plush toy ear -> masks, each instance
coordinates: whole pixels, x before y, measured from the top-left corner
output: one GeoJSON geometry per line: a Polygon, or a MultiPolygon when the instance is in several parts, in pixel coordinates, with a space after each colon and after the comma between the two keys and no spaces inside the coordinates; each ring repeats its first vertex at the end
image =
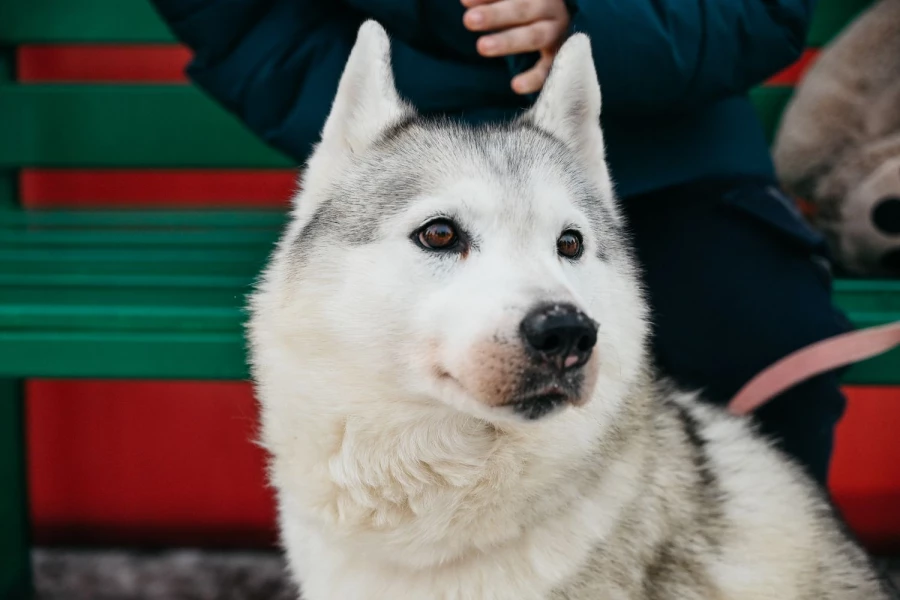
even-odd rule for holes
{"type": "Polygon", "coordinates": [[[357,154],[365,150],[384,130],[411,112],[410,107],[402,102],[395,88],[391,65],[389,37],[382,26],[375,21],[369,20],[362,25],[340,81],[333,105],[322,132],[321,149],[332,152],[346,152],[357,154]]]}
{"type": "Polygon", "coordinates": [[[523,118],[558,138],[575,150],[585,166],[600,185],[614,215],[619,214],[614,202],[611,180],[606,163],[604,140],[600,124],[601,104],[601,92],[592,55],[589,39],[585,34],[576,33],[563,44],[554,60],[550,73],[535,104],[523,118]]]}

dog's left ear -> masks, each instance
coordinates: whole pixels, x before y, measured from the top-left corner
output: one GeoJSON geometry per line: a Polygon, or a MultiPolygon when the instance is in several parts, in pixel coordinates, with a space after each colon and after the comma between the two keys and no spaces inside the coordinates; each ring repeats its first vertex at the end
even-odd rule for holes
{"type": "Polygon", "coordinates": [[[601,93],[588,37],[581,33],[575,33],[563,44],[554,60],[550,73],[535,104],[524,116],[526,120],[556,137],[576,151],[585,166],[602,187],[601,191],[612,203],[612,185],[606,164],[604,140],[600,125],[601,103],[601,93]]]}

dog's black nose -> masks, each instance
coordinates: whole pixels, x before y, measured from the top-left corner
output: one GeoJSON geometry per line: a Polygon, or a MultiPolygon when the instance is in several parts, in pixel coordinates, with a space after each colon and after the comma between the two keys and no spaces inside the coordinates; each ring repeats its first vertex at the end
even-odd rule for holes
{"type": "Polygon", "coordinates": [[[529,313],[521,323],[521,333],[529,348],[544,360],[548,361],[561,370],[573,369],[584,365],[588,360],[596,342],[597,324],[587,315],[571,304],[548,304],[541,306],[529,313]]]}

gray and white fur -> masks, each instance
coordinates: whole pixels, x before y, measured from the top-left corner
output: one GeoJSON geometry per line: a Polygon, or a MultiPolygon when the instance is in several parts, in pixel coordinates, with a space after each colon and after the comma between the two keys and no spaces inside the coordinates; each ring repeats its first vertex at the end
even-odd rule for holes
{"type": "Polygon", "coordinates": [[[606,165],[599,118],[601,95],[587,38],[579,33],[565,42],[536,105],[515,123],[474,128],[419,117],[394,91],[387,35],[371,21],[359,31],[319,145],[307,165],[289,225],[252,299],[249,332],[254,379],[261,406],[261,442],[271,455],[270,479],[277,492],[280,530],[290,567],[307,600],[496,600],[745,599],[876,600],[888,596],[863,551],[842,532],[827,503],[802,471],[755,434],[747,422],[704,405],[654,376],[647,352],[648,316],[636,267],[606,165]]]}

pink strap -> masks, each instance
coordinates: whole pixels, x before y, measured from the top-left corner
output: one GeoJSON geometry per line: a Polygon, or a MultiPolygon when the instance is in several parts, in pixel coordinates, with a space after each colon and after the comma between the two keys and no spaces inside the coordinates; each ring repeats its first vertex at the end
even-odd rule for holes
{"type": "Polygon", "coordinates": [[[846,333],[823,340],[798,350],[775,363],[758,374],[739,391],[727,407],[732,414],[744,415],[751,412],[786,390],[813,376],[872,357],[887,351],[900,344],[900,321],[890,324],[846,333]]]}

